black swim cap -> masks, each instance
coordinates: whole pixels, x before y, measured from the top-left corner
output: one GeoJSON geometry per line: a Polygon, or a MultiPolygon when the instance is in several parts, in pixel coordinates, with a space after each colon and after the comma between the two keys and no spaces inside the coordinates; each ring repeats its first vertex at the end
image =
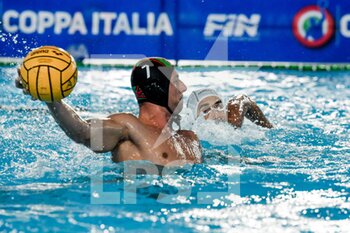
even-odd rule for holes
{"type": "Polygon", "coordinates": [[[131,76],[131,85],[135,95],[139,104],[146,102],[148,102],[165,107],[172,115],[173,111],[168,107],[169,92],[170,80],[172,73],[174,69],[170,62],[163,58],[157,57],[153,57],[140,60],[133,68],[131,76]]]}

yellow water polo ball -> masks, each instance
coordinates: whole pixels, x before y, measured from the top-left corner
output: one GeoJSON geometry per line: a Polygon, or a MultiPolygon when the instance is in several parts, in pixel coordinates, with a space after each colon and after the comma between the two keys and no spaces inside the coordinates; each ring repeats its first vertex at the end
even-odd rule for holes
{"type": "Polygon", "coordinates": [[[78,71],[76,63],[73,57],[66,51],[60,48],[53,46],[43,46],[32,50],[32,51],[27,54],[22,63],[20,69],[20,75],[22,82],[24,88],[29,92],[31,96],[42,101],[49,102],[58,101],[66,97],[71,93],[77,82],[78,71]]]}

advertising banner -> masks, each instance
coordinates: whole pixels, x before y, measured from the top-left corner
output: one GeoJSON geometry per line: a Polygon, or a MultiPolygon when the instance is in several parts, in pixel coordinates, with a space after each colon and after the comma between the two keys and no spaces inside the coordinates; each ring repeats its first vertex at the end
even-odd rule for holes
{"type": "Polygon", "coordinates": [[[236,0],[180,0],[176,1],[156,0],[132,0],[104,1],[100,0],[90,1],[79,0],[71,1],[45,1],[41,0],[23,1],[0,0],[0,57],[23,57],[31,48],[43,45],[54,45],[64,48],[79,58],[98,56],[123,56],[127,57],[140,56],[160,56],[177,60],[206,60],[256,61],[307,62],[350,62],[350,2],[346,0],[329,1],[323,0],[288,0],[284,1],[274,0],[265,1],[255,0],[240,1],[236,0]],[[217,48],[212,46],[220,44],[217,48]]]}

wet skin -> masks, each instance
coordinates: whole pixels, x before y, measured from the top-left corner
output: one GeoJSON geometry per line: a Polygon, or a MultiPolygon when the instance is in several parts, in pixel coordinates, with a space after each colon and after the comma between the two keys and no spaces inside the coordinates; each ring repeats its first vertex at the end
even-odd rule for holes
{"type": "Polygon", "coordinates": [[[224,121],[229,123],[235,127],[240,128],[243,123],[245,118],[262,127],[269,128],[273,128],[273,126],[265,116],[261,110],[255,102],[251,98],[246,95],[240,95],[229,100],[225,110],[221,100],[218,96],[209,96],[200,101],[197,110],[197,117],[199,114],[203,114],[205,119],[208,120],[224,121]]]}
{"type": "MultiPolygon", "coordinates": [[[[53,103],[46,103],[51,114],[62,129],[71,139],[78,143],[83,144],[92,150],[98,153],[107,152],[111,152],[113,161],[118,162],[129,160],[148,160],[158,165],[179,165],[187,163],[198,163],[202,162],[201,153],[201,148],[197,137],[194,132],[185,130],[174,131],[171,127],[171,115],[165,107],[157,105],[147,102],[140,105],[140,113],[138,117],[127,113],[121,113],[113,114],[103,119],[84,120],[67,104],[63,101],[58,101],[53,103]]],[[[185,85],[179,78],[178,73],[174,70],[170,80],[168,105],[173,110],[175,115],[181,111],[183,94],[187,89],[185,85]]],[[[20,79],[16,78],[16,86],[23,89],[20,79]]]]}

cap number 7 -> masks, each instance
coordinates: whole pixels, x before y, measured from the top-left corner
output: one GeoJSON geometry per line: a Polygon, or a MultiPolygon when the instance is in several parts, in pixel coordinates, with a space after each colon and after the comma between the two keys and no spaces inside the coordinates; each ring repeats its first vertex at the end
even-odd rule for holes
{"type": "Polygon", "coordinates": [[[142,69],[146,68],[146,71],[147,79],[150,78],[150,69],[149,65],[145,65],[141,67],[142,69]]]}

